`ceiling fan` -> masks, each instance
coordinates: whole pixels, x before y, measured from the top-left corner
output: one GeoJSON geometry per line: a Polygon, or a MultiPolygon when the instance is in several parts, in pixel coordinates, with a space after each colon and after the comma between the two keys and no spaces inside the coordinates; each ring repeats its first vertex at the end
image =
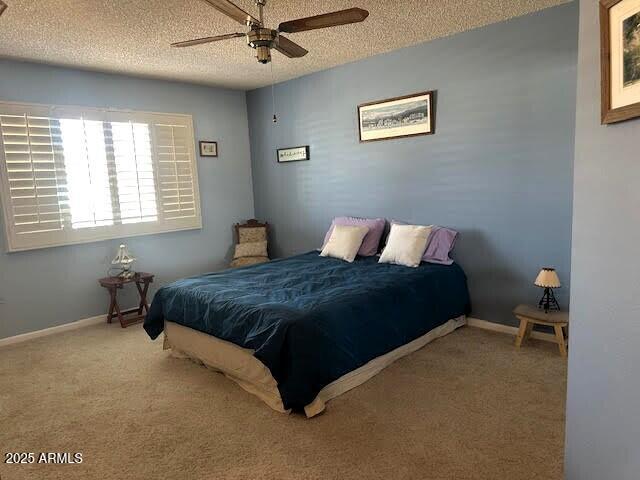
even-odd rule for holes
{"type": "Polygon", "coordinates": [[[309,51],[280,34],[282,33],[293,33],[361,22],[368,18],[369,12],[358,7],[281,23],[276,30],[265,27],[263,11],[267,0],[254,0],[259,11],[258,18],[256,18],[228,0],[203,0],[217,10],[249,28],[248,33],[234,33],[190,40],[171,44],[172,47],[186,47],[235,38],[245,37],[249,46],[256,50],[256,57],[259,63],[265,64],[271,62],[271,49],[275,49],[289,58],[299,58],[305,56],[309,51]]]}
{"type": "Polygon", "coordinates": [[[4,11],[8,8],[8,6],[4,1],[0,0],[0,15],[2,15],[4,11]]]}

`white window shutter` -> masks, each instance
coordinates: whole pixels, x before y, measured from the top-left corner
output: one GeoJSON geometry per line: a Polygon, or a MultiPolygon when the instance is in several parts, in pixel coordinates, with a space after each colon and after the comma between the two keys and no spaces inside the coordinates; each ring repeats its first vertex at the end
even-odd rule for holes
{"type": "Polygon", "coordinates": [[[59,164],[60,159],[57,153],[59,142],[59,132],[47,117],[37,117],[24,115],[0,115],[0,131],[5,161],[7,190],[2,201],[8,204],[4,208],[9,210],[8,221],[15,234],[28,234],[61,230],[63,226],[63,214],[66,191],[66,180],[63,169],[59,164]]]}
{"type": "Polygon", "coordinates": [[[193,153],[189,147],[190,142],[188,128],[183,125],[175,125],[155,124],[156,136],[156,147],[159,165],[158,172],[159,190],[163,219],[168,220],[195,218],[198,214],[196,203],[197,199],[196,195],[193,153]]]}
{"type": "Polygon", "coordinates": [[[116,181],[118,188],[117,215],[123,224],[158,221],[156,199],[156,189],[154,177],[150,126],[144,123],[124,122],[111,122],[111,128],[112,134],[111,138],[112,142],[111,147],[115,159],[116,181]]]}
{"type": "Polygon", "coordinates": [[[190,116],[63,107],[0,103],[0,171],[2,179],[2,200],[9,251],[13,251],[188,229],[201,228],[201,221],[193,127],[190,116]]]}

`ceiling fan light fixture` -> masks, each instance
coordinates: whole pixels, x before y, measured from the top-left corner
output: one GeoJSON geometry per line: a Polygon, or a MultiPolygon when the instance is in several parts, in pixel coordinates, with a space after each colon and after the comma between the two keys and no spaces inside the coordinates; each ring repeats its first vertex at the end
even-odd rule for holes
{"type": "MultiPolygon", "coordinates": [[[[275,50],[289,58],[302,58],[309,52],[296,43],[287,38],[280,35],[280,32],[293,33],[326,28],[362,22],[368,17],[369,12],[359,8],[353,8],[281,23],[277,30],[265,28],[264,21],[264,9],[266,5],[266,0],[254,0],[259,12],[257,19],[242,9],[229,0],[202,0],[215,9],[242,24],[248,26],[249,30],[246,34],[248,46],[256,50],[256,57],[259,63],[266,64],[271,62],[271,48],[275,50]]],[[[173,43],[172,47],[189,47],[244,36],[245,34],[236,33],[203,38],[173,43]]]]}
{"type": "Polygon", "coordinates": [[[269,46],[259,46],[255,48],[256,52],[256,57],[259,63],[264,64],[271,62],[271,55],[270,50],[271,50],[269,46]]]}
{"type": "Polygon", "coordinates": [[[277,37],[277,32],[273,30],[265,28],[254,28],[247,34],[247,39],[249,46],[256,50],[256,57],[259,63],[266,64],[271,61],[271,55],[270,51],[273,46],[274,39],[277,37]]]}
{"type": "Polygon", "coordinates": [[[256,48],[262,46],[270,46],[277,35],[276,31],[264,28],[253,28],[247,35],[248,43],[252,48],[256,48]]]}

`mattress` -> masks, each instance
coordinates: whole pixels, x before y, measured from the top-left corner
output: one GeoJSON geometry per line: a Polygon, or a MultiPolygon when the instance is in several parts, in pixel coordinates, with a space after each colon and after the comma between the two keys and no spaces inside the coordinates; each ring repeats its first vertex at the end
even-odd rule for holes
{"type": "Polygon", "coordinates": [[[447,266],[423,263],[417,269],[378,263],[375,257],[359,257],[352,263],[319,256],[317,252],[309,253],[258,265],[202,275],[181,280],[165,286],[157,291],[143,326],[151,338],[157,338],[170,322],[227,342],[243,349],[264,365],[276,383],[283,409],[304,410],[312,404],[324,388],[375,359],[406,345],[453,319],[469,314],[469,298],[464,271],[456,264],[447,266]]]}
{"type": "MultiPolygon", "coordinates": [[[[179,358],[187,358],[222,373],[246,391],[256,396],[274,410],[283,413],[290,413],[290,409],[285,408],[275,380],[266,366],[255,358],[253,351],[167,320],[164,331],[165,335],[164,348],[171,349],[172,356],[179,358]]],[[[304,407],[304,412],[309,419],[324,411],[328,401],[362,384],[399,359],[406,356],[431,342],[452,332],[456,329],[466,324],[466,318],[463,316],[450,320],[422,336],[375,359],[335,380],[321,390],[313,401],[304,407]]]]}

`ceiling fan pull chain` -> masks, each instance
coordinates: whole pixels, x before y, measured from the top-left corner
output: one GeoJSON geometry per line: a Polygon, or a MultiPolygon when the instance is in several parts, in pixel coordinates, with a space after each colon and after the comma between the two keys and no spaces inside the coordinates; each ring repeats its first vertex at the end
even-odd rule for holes
{"type": "MultiPolygon", "coordinates": [[[[272,98],[273,118],[272,120],[275,125],[277,122],[276,106],[275,99],[275,89],[274,80],[273,63],[273,59],[270,63],[271,82],[272,98]]],[[[263,19],[263,8],[266,3],[266,0],[255,0],[259,5],[260,10],[260,14],[261,22],[263,19]]]]}
{"type": "Polygon", "coordinates": [[[272,94],[273,116],[273,123],[277,123],[276,107],[275,96],[275,85],[274,81],[273,64],[273,60],[270,65],[271,71],[271,86],[272,94]]]}

